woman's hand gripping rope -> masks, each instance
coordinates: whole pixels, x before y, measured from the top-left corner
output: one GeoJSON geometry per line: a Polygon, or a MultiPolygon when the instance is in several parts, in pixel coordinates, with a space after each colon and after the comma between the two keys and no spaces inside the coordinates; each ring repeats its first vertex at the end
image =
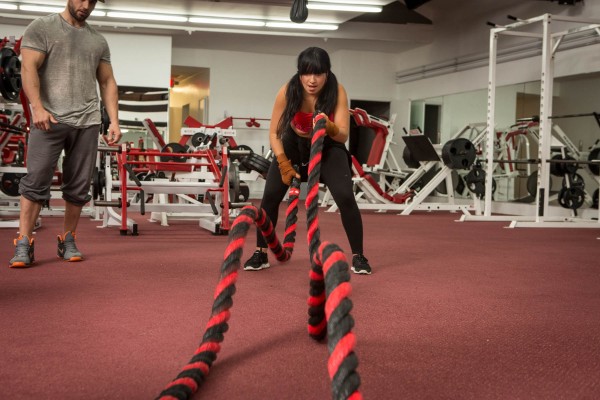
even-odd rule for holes
{"type": "MultiPolygon", "coordinates": [[[[323,140],[327,130],[325,119],[320,115],[315,117],[315,129],[313,134],[309,167],[308,193],[306,197],[308,234],[311,265],[311,285],[309,301],[309,332],[314,339],[321,339],[327,334],[329,351],[328,370],[332,385],[332,397],[336,400],[362,400],[362,394],[358,391],[361,379],[356,371],[358,359],[354,352],[355,336],[351,331],[355,322],[350,314],[352,303],[348,298],[351,291],[349,268],[344,254],[336,244],[321,243],[318,221],[318,193],[323,140]]],[[[281,245],[275,234],[272,224],[264,210],[251,206],[244,207],[233,222],[220,271],[220,280],[216,287],[211,315],[201,342],[190,361],[159,395],[158,400],[189,400],[203,383],[220,350],[228,324],[242,253],[249,227],[256,223],[278,260],[285,261],[291,257],[295,240],[295,229],[300,180],[292,178],[293,185],[290,189],[284,244],[281,245]]]]}

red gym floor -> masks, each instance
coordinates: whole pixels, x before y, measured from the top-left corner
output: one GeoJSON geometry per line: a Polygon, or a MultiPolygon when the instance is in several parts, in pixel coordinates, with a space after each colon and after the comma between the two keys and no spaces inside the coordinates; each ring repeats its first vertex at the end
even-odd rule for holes
{"type": "MultiPolygon", "coordinates": [[[[505,229],[506,222],[455,222],[457,213],[421,213],[404,216],[364,212],[365,252],[375,270],[372,276],[352,275],[351,284],[361,390],[365,399],[600,399],[600,231],[595,229],[505,229]]],[[[198,346],[209,316],[227,237],[212,235],[193,222],[174,221],[166,228],[136,215],[140,236],[120,236],[117,228],[97,229],[99,223],[84,217],[78,233],[79,246],[88,259],[81,263],[66,263],[55,259],[55,236],[60,232],[61,218],[45,217],[36,235],[36,267],[18,271],[7,267],[12,251],[13,229],[1,229],[0,249],[6,266],[0,269],[0,399],[62,399],[153,399],[180,372],[198,346]]],[[[215,400],[254,399],[331,399],[326,344],[312,341],[307,334],[308,260],[306,240],[305,213],[301,212],[296,250],[291,261],[281,265],[272,259],[272,269],[256,272],[240,271],[228,333],[207,379],[194,398],[215,400]]],[[[323,239],[348,247],[338,214],[320,214],[323,239]]],[[[254,231],[245,246],[244,259],[253,251],[254,231]]]]}

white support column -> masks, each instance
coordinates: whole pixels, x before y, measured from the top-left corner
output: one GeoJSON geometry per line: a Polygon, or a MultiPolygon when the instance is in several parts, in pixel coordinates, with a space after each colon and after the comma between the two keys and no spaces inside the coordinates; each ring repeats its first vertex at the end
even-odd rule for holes
{"type": "Polygon", "coordinates": [[[495,130],[495,107],[496,85],[497,44],[498,38],[498,30],[494,28],[490,33],[490,47],[489,64],[488,87],[487,121],[486,160],[485,193],[484,208],[484,216],[487,217],[491,216],[492,203],[492,188],[494,164],[493,160],[494,156],[495,130]]]}
{"type": "Polygon", "coordinates": [[[546,13],[542,22],[543,26],[542,56],[541,77],[540,110],[539,146],[538,155],[539,162],[538,166],[536,203],[537,207],[536,216],[536,222],[542,222],[544,217],[548,215],[548,209],[549,189],[548,184],[550,177],[550,165],[546,160],[550,159],[552,136],[552,125],[549,117],[552,111],[554,66],[553,42],[550,25],[552,21],[550,15],[546,13]]]}

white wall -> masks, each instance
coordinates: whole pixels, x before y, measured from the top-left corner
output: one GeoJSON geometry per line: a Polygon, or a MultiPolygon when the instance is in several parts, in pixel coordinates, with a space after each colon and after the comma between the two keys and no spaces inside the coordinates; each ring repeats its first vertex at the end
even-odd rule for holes
{"type": "Polygon", "coordinates": [[[109,45],[111,52],[111,61],[117,85],[169,88],[171,68],[171,36],[103,33],[109,45]]]}
{"type": "MultiPolygon", "coordinates": [[[[109,33],[103,32],[111,50],[112,64],[116,80],[119,85],[163,87],[168,89],[169,85],[171,63],[171,37],[167,36],[109,33]]],[[[0,25],[0,38],[14,36],[18,39],[23,35],[26,26],[12,25],[0,25]]]]}
{"type": "MultiPolygon", "coordinates": [[[[212,125],[227,116],[247,118],[270,118],[274,99],[277,92],[290,78],[296,71],[296,56],[282,56],[262,54],[207,50],[179,49],[174,47],[172,63],[176,65],[210,68],[210,95],[209,120],[212,125]]],[[[344,51],[331,54],[332,68],[338,79],[346,88],[350,99],[365,100],[392,101],[394,94],[394,57],[385,54],[375,53],[361,53],[344,51]]],[[[258,153],[264,145],[268,151],[268,121],[261,121],[261,129],[238,129],[239,142],[250,146],[258,153]]]]}

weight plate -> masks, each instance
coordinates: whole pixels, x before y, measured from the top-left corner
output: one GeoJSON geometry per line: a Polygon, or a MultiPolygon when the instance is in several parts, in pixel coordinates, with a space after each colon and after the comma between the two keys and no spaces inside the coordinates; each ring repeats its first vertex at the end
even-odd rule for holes
{"type": "MultiPolygon", "coordinates": [[[[446,181],[445,179],[436,187],[436,192],[443,195],[447,195],[446,181]]],[[[457,172],[455,171],[451,171],[452,184],[453,190],[454,191],[457,186],[459,182],[459,177],[457,172]]]]}
{"type": "Polygon", "coordinates": [[[471,141],[465,138],[456,138],[445,143],[442,149],[442,158],[446,166],[452,169],[469,169],[474,163],[476,156],[476,151],[474,146],[471,141]]]}
{"type": "Polygon", "coordinates": [[[5,47],[0,50],[0,93],[7,101],[16,101],[19,97],[21,86],[21,63],[17,55],[13,49],[5,47]]]}
{"type": "Polygon", "coordinates": [[[251,170],[254,170],[262,174],[266,174],[270,166],[270,162],[265,158],[255,153],[253,153],[241,160],[242,164],[247,168],[251,170]]]}
{"type": "MultiPolygon", "coordinates": [[[[175,142],[167,144],[161,151],[163,153],[187,153],[188,147],[175,142]]],[[[188,157],[175,155],[171,156],[170,155],[166,156],[161,156],[160,159],[163,162],[185,162],[188,157]]]]}
{"type": "Polygon", "coordinates": [[[192,146],[197,147],[202,146],[200,145],[206,144],[205,142],[208,138],[209,137],[205,134],[201,132],[198,132],[192,136],[191,141],[192,146]]]}
{"type": "MultiPolygon", "coordinates": [[[[577,171],[578,167],[578,163],[550,163],[550,173],[555,176],[562,177],[568,173],[573,174],[577,171]]],[[[575,161],[574,157],[567,155],[563,158],[561,154],[556,154],[550,158],[553,160],[571,160],[575,161]]]]}
{"type": "Polygon", "coordinates": [[[19,196],[19,185],[20,181],[26,174],[14,173],[4,173],[1,178],[1,182],[0,189],[2,192],[8,196],[13,197],[19,196]]]}
{"type": "Polygon", "coordinates": [[[419,168],[420,166],[420,162],[414,159],[413,155],[408,147],[406,146],[403,151],[402,157],[404,161],[408,168],[419,168]]]}
{"type": "MultiPolygon", "coordinates": [[[[588,156],[588,161],[596,160],[600,159],[600,147],[598,147],[591,150],[588,156]]],[[[588,166],[591,172],[596,175],[600,175],[600,165],[598,164],[589,164],[588,166]]]]}
{"type": "Polygon", "coordinates": [[[238,162],[231,162],[228,169],[229,187],[230,202],[239,202],[240,194],[240,184],[239,177],[238,162]]]}
{"type": "Polygon", "coordinates": [[[585,194],[584,190],[576,186],[568,188],[564,187],[559,191],[558,200],[559,204],[564,208],[575,210],[579,208],[583,205],[585,198],[585,194]]]}
{"type": "Polygon", "coordinates": [[[579,187],[584,190],[585,185],[584,178],[580,175],[576,173],[575,173],[573,174],[566,174],[562,181],[562,185],[563,187],[567,187],[567,178],[569,183],[568,187],[569,186],[575,186],[579,187]]]}

